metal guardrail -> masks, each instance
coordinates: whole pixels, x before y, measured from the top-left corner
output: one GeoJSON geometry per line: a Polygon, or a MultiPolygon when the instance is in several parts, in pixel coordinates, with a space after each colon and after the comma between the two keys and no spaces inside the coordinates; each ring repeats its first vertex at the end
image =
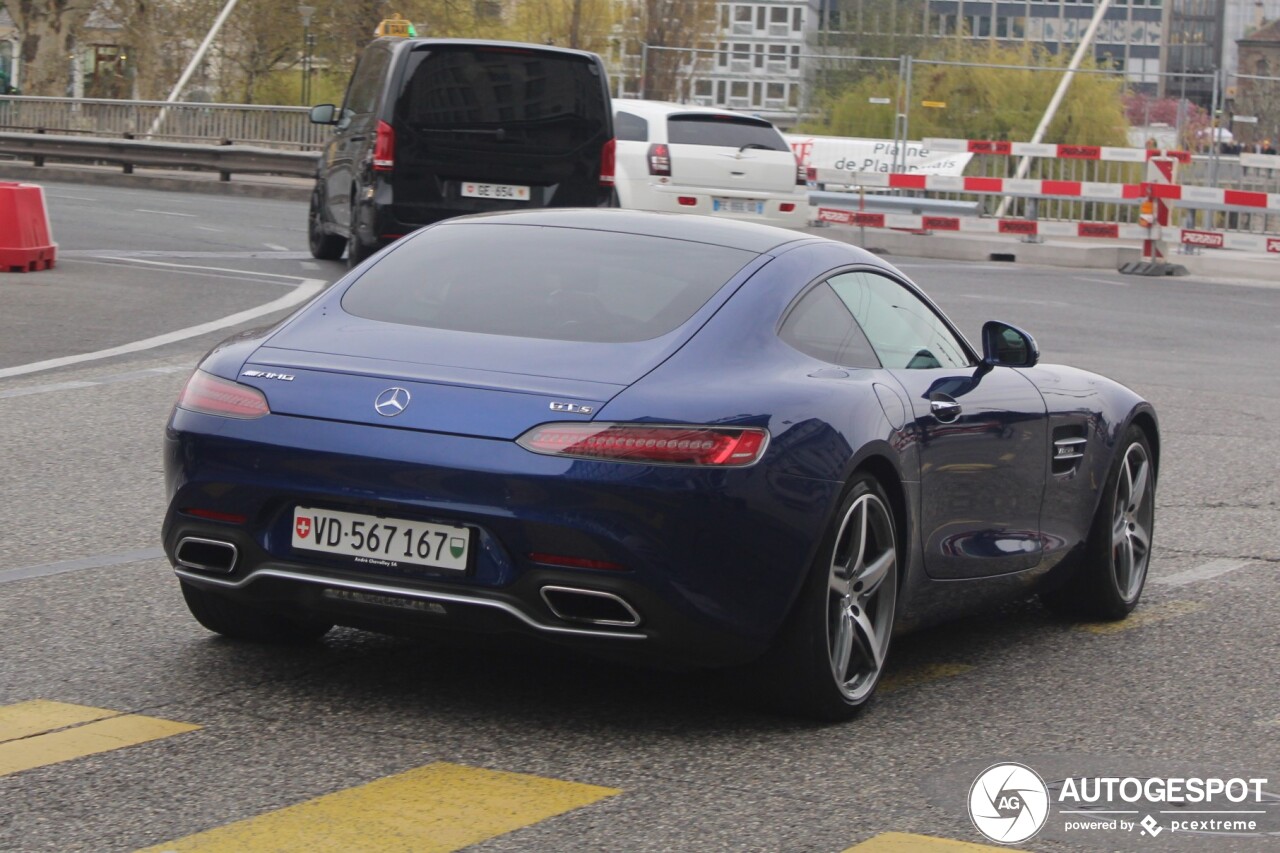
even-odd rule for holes
{"type": "Polygon", "coordinates": [[[44,166],[46,160],[119,164],[125,173],[131,173],[135,166],[217,171],[223,181],[229,181],[233,173],[250,173],[308,177],[315,176],[319,155],[313,152],[280,150],[254,146],[193,144],[54,135],[35,133],[0,133],[0,153],[31,160],[36,166],[44,166]]]}
{"type": "Polygon", "coordinates": [[[306,107],[189,102],[137,101],[109,99],[82,99],[3,95],[0,99],[0,131],[91,135],[103,137],[145,137],[152,141],[174,141],[220,143],[227,139],[239,144],[307,150],[320,149],[331,134],[331,128],[310,123],[306,107]]]}

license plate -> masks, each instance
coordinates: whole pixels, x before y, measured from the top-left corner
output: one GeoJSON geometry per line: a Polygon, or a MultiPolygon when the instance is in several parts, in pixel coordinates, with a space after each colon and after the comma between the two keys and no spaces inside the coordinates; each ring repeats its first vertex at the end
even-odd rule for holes
{"type": "Polygon", "coordinates": [[[530,186],[466,182],[461,184],[461,193],[463,197],[520,201],[530,201],[530,186]]]}
{"type": "Polygon", "coordinates": [[[763,214],[765,206],[763,200],[745,199],[713,198],[713,211],[723,211],[732,213],[763,214]]]}
{"type": "Polygon", "coordinates": [[[350,557],[357,563],[385,567],[422,567],[460,573],[466,572],[471,544],[470,530],[465,527],[374,516],[300,506],[295,508],[292,537],[293,549],[350,557]]]}

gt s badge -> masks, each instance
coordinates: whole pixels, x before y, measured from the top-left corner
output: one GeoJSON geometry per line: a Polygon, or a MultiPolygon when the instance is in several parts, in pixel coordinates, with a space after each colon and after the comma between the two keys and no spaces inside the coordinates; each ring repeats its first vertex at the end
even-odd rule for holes
{"type": "Polygon", "coordinates": [[[590,414],[594,412],[593,406],[575,404],[573,403],[551,402],[548,407],[553,411],[565,413],[586,414],[590,414]]]}

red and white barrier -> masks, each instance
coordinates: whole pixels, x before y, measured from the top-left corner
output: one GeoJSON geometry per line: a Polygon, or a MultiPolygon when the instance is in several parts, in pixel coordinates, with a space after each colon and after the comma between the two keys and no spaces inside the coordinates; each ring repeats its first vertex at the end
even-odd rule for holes
{"type": "Polygon", "coordinates": [[[1081,145],[1030,143],[987,140],[972,140],[941,138],[926,138],[922,143],[929,148],[938,151],[1063,159],[1142,163],[1153,157],[1170,157],[1186,163],[1191,161],[1191,153],[1184,151],[1081,145]]]}
{"type": "Polygon", "coordinates": [[[823,184],[840,184],[879,189],[904,189],[937,192],[959,192],[1045,198],[1090,199],[1109,201],[1136,201],[1147,195],[1142,184],[1120,184],[1054,180],[1036,180],[934,175],[907,173],[849,172],[841,170],[810,168],[809,179],[823,184]]]}
{"type": "Polygon", "coordinates": [[[890,214],[836,208],[823,206],[816,211],[816,219],[820,222],[858,227],[885,228],[918,232],[943,231],[1026,237],[1042,236],[1142,240],[1148,234],[1142,226],[1104,222],[1070,222],[964,217],[937,215],[890,214]]]}

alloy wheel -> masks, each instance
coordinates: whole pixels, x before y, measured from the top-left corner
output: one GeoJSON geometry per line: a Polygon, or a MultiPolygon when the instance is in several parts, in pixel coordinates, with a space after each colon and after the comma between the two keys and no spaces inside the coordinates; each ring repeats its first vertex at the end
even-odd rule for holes
{"type": "Polygon", "coordinates": [[[897,587],[897,556],[891,513],[878,495],[868,493],[860,496],[849,508],[840,525],[829,573],[827,639],[831,670],[840,691],[849,703],[860,703],[874,690],[887,654],[893,626],[897,587]]]}

